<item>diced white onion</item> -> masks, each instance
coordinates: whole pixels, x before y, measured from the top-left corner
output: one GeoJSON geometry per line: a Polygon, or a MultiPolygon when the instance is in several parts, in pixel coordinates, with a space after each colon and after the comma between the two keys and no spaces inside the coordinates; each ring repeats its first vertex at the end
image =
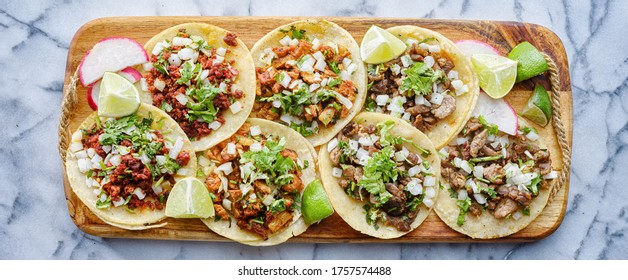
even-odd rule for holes
{"type": "Polygon", "coordinates": [[[221,56],[225,56],[226,54],[226,49],[222,47],[220,47],[216,49],[216,54],[220,55],[221,56]]]}
{"type": "Polygon", "coordinates": [[[114,166],[118,166],[121,162],[121,156],[119,155],[112,155],[109,160],[110,163],[114,166]]]}
{"type": "Polygon", "coordinates": [[[171,54],[168,59],[168,63],[173,66],[177,67],[180,66],[182,61],[181,60],[178,54],[171,54]]]}
{"type": "Polygon", "coordinates": [[[533,159],[534,159],[534,156],[527,150],[525,151],[524,152],[524,153],[528,158],[533,159]]]}
{"type": "Polygon", "coordinates": [[[186,46],[192,44],[192,40],[189,38],[178,37],[174,37],[172,41],[173,46],[186,46]]]}
{"type": "Polygon", "coordinates": [[[294,38],[290,41],[289,45],[292,46],[297,46],[299,41],[297,40],[299,39],[294,38]]]}
{"type": "Polygon", "coordinates": [[[147,63],[142,64],[143,70],[147,72],[153,69],[153,64],[151,62],[147,62],[147,63]]]}
{"type": "Polygon", "coordinates": [[[325,70],[327,65],[324,59],[318,59],[315,65],[314,66],[315,69],[322,72],[325,70]]]}
{"type": "Polygon", "coordinates": [[[435,61],[433,57],[431,56],[426,56],[423,61],[428,67],[432,67],[435,63],[435,61]]]}
{"type": "Polygon", "coordinates": [[[455,157],[453,161],[454,166],[460,168],[462,161],[462,159],[457,157],[455,157]]]}
{"type": "Polygon", "coordinates": [[[85,159],[78,159],[77,163],[79,170],[81,173],[85,173],[89,171],[91,168],[91,164],[89,160],[85,159]]]}
{"type": "Polygon", "coordinates": [[[346,70],[347,69],[348,69],[351,64],[352,64],[352,60],[347,57],[343,58],[342,62],[346,70]]]}
{"type": "Polygon", "coordinates": [[[276,108],[280,108],[282,105],[280,100],[275,100],[272,102],[272,106],[276,108]]]}
{"type": "Polygon", "coordinates": [[[164,45],[160,42],[161,43],[157,43],[153,49],[151,53],[154,55],[158,55],[163,51],[164,47],[164,45]]]}
{"type": "Polygon", "coordinates": [[[311,92],[314,92],[315,91],[321,87],[320,84],[314,83],[315,84],[311,84],[309,87],[309,91],[311,92]]]}
{"type": "Polygon", "coordinates": [[[257,152],[262,150],[262,146],[261,143],[257,142],[253,143],[249,146],[250,151],[257,152]]]}
{"type": "Polygon", "coordinates": [[[218,171],[222,171],[225,175],[228,175],[233,172],[233,169],[230,161],[219,166],[214,170],[218,171]]]}
{"type": "Polygon", "coordinates": [[[283,87],[288,88],[289,84],[290,84],[291,78],[286,72],[282,72],[280,77],[281,77],[280,83],[283,87]]]}
{"type": "Polygon", "coordinates": [[[526,136],[529,140],[534,141],[538,140],[539,138],[538,134],[533,131],[530,131],[526,136]]]}
{"type": "Polygon", "coordinates": [[[402,63],[403,67],[408,67],[414,63],[409,55],[405,55],[400,58],[402,63]]]}
{"type": "Polygon", "coordinates": [[[172,159],[176,159],[181,151],[181,150],[183,147],[184,143],[182,139],[181,138],[177,138],[173,146],[170,150],[169,153],[169,157],[172,159]]]}
{"type": "Polygon", "coordinates": [[[290,37],[286,35],[285,37],[284,37],[280,40],[279,41],[280,44],[284,46],[288,46],[290,43],[291,39],[290,37]]]}
{"type": "Polygon", "coordinates": [[[221,123],[217,121],[214,121],[208,125],[209,128],[213,130],[217,130],[222,124],[221,123]]]}
{"type": "MultiPolygon", "coordinates": [[[[432,187],[427,187],[425,190],[425,197],[430,199],[434,197],[435,197],[436,193],[436,190],[432,187]]],[[[424,184],[425,186],[425,181],[424,184]]]]}
{"type": "Polygon", "coordinates": [[[458,96],[463,94],[469,91],[469,89],[467,85],[463,85],[460,89],[456,89],[456,95],[458,96]]]}
{"type": "Polygon", "coordinates": [[[233,114],[237,114],[238,112],[242,111],[243,107],[243,105],[238,101],[236,101],[229,107],[231,111],[233,114]]]}
{"type": "Polygon", "coordinates": [[[389,67],[391,68],[389,68],[394,75],[399,75],[399,74],[401,71],[401,66],[398,65],[398,64],[394,64],[389,67]]]}
{"type": "Polygon", "coordinates": [[[441,104],[444,97],[444,94],[443,94],[436,93],[432,94],[432,99],[431,97],[430,102],[434,104],[439,105],[441,104]]]}
{"type": "Polygon", "coordinates": [[[428,187],[435,186],[436,184],[436,178],[433,176],[426,176],[424,179],[423,185],[428,187]]]}
{"type": "Polygon", "coordinates": [[[180,93],[176,95],[175,98],[180,104],[185,105],[187,104],[188,100],[187,96],[184,94],[180,93]]]}
{"type": "Polygon", "coordinates": [[[367,135],[369,136],[364,136],[359,138],[358,141],[359,144],[363,146],[372,146],[379,138],[378,136],[372,135],[367,135]]]}
{"type": "Polygon", "coordinates": [[[76,158],[81,159],[85,159],[87,158],[87,154],[86,151],[82,150],[79,151],[74,154],[76,158]]]}
{"type": "Polygon", "coordinates": [[[458,200],[466,200],[467,196],[468,198],[468,194],[466,190],[467,189],[460,189],[458,192],[458,197],[457,195],[458,200]]]}
{"type": "Polygon", "coordinates": [[[115,200],[112,200],[113,205],[116,207],[118,207],[124,204],[125,203],[125,199],[121,197],[117,197],[119,198],[115,200]]]}
{"type": "Polygon", "coordinates": [[[292,116],[288,114],[284,114],[280,116],[280,120],[288,124],[291,124],[293,120],[292,116]]]}
{"type": "Polygon", "coordinates": [[[458,144],[456,145],[461,145],[467,142],[470,139],[467,137],[463,137],[461,138],[457,138],[456,143],[458,144]]]}
{"type": "Polygon", "coordinates": [[[261,130],[259,126],[251,126],[250,129],[250,135],[252,136],[256,136],[261,134],[261,130]]]}
{"type": "Polygon", "coordinates": [[[471,174],[472,172],[471,166],[469,164],[466,160],[462,160],[461,165],[460,163],[460,168],[462,168],[467,174],[471,174]]]}
{"type": "Polygon", "coordinates": [[[452,81],[451,82],[452,87],[457,90],[462,88],[463,84],[464,85],[462,81],[457,79],[452,81]]]}
{"type": "Polygon", "coordinates": [[[458,77],[458,72],[454,70],[451,70],[447,75],[447,76],[450,80],[454,80],[458,79],[459,75],[458,77]]]}
{"type": "Polygon", "coordinates": [[[332,170],[332,176],[337,177],[335,178],[340,178],[342,175],[342,169],[335,167],[332,170]]]}
{"type": "Polygon", "coordinates": [[[320,41],[316,38],[315,37],[312,41],[312,49],[316,50],[317,49],[320,47],[320,41]]]}
{"type": "Polygon", "coordinates": [[[420,42],[419,47],[425,50],[428,50],[430,45],[429,45],[426,43],[421,43],[420,42]]]}
{"type": "Polygon", "coordinates": [[[478,203],[483,205],[487,203],[487,201],[483,194],[477,193],[476,193],[473,195],[475,199],[478,203]]]}
{"type": "Polygon", "coordinates": [[[69,147],[70,151],[73,152],[77,152],[83,149],[83,146],[81,142],[72,142],[69,147]]]}
{"type": "MultiPolygon", "coordinates": [[[[203,156],[199,156],[198,160],[198,164],[202,167],[206,167],[210,165],[211,163],[211,162],[207,157],[203,156]]],[[[164,158],[165,160],[165,157],[164,158]]]]}
{"type": "Polygon", "coordinates": [[[423,203],[426,207],[431,208],[434,204],[433,200],[432,200],[428,198],[424,198],[422,202],[423,202],[423,203]]]}
{"type": "Polygon", "coordinates": [[[336,138],[334,138],[328,143],[327,147],[327,151],[330,152],[335,148],[336,148],[338,144],[338,139],[336,138]]]}
{"type": "Polygon", "coordinates": [[[227,154],[231,155],[235,155],[236,153],[236,145],[234,143],[228,142],[226,148],[227,146],[227,154]]]}
{"type": "Polygon", "coordinates": [[[408,175],[409,177],[413,177],[418,174],[419,174],[421,169],[420,166],[416,165],[418,166],[414,166],[408,169],[408,175]]]}
{"type": "Polygon", "coordinates": [[[406,157],[402,151],[399,151],[394,154],[395,161],[400,162],[405,161],[406,159],[406,157]]]}
{"type": "Polygon", "coordinates": [[[542,177],[544,179],[550,180],[552,179],[556,179],[558,175],[556,171],[552,170],[551,172],[547,174],[542,177]]]}
{"type": "Polygon", "coordinates": [[[381,95],[377,95],[375,100],[377,105],[381,106],[385,106],[390,98],[389,99],[389,95],[383,94],[381,95]]]}
{"type": "Polygon", "coordinates": [[[413,195],[420,195],[423,191],[422,187],[419,181],[415,178],[414,178],[406,185],[406,189],[413,195]]]}
{"type": "Polygon", "coordinates": [[[133,194],[135,194],[139,200],[143,200],[144,199],[146,195],[142,190],[141,188],[137,187],[136,187],[133,192],[133,194]]]}
{"type": "Polygon", "coordinates": [[[348,99],[340,94],[341,93],[334,92],[336,97],[336,100],[340,103],[346,107],[348,108],[346,109],[351,109],[353,105],[353,103],[348,99]]]}
{"type": "Polygon", "coordinates": [[[349,145],[350,149],[352,149],[354,151],[358,151],[359,144],[358,141],[354,140],[349,140],[349,145]]]}
{"type": "Polygon", "coordinates": [[[483,178],[483,174],[484,168],[482,166],[478,165],[473,168],[473,173],[474,177],[479,178],[477,179],[481,179],[483,178]]]}
{"type": "Polygon", "coordinates": [[[219,64],[223,62],[224,61],[224,57],[219,55],[216,55],[215,59],[213,60],[213,64],[219,64]]]}
{"type": "Polygon", "coordinates": [[[428,48],[429,51],[433,53],[437,53],[441,51],[441,49],[439,45],[430,45],[428,48]]]}
{"type": "Polygon", "coordinates": [[[159,79],[155,79],[154,81],[154,85],[157,90],[162,91],[164,90],[166,84],[165,83],[165,82],[159,79]]]}
{"type": "Polygon", "coordinates": [[[72,142],[80,142],[82,139],[83,135],[81,131],[79,130],[78,130],[72,134],[72,142]]]}

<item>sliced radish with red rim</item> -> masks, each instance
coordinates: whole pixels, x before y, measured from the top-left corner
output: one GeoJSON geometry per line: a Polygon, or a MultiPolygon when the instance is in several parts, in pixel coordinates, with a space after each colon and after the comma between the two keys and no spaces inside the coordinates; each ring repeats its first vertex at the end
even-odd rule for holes
{"type": "Polygon", "coordinates": [[[475,108],[472,113],[472,117],[479,117],[480,115],[489,123],[497,125],[499,130],[510,135],[516,135],[518,130],[518,117],[515,111],[511,105],[503,99],[494,99],[490,97],[485,93],[481,91],[475,108]]]}
{"type": "Polygon", "coordinates": [[[117,72],[128,67],[148,62],[148,55],[141,44],[132,39],[121,37],[106,38],[98,42],[85,56],[79,66],[79,79],[84,86],[90,85],[102,78],[105,71],[117,72]]]}
{"type": "Polygon", "coordinates": [[[497,49],[490,45],[484,42],[476,40],[460,40],[455,42],[456,46],[468,57],[475,54],[484,54],[501,55],[497,49]]]}

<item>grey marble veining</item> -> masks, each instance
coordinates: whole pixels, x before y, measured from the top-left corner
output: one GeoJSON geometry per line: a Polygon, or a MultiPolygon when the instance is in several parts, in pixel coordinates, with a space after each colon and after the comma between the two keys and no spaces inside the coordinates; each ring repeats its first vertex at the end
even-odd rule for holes
{"type": "Polygon", "coordinates": [[[4,0],[0,6],[0,155],[0,259],[348,259],[628,259],[628,195],[626,191],[628,154],[628,43],[626,39],[628,4],[624,1],[498,1],[425,1],[261,1],[238,0],[230,1],[56,1],[42,0],[30,1],[4,0]],[[535,243],[480,244],[288,244],[267,248],[255,248],[232,243],[189,242],[144,240],[105,239],[87,235],[76,228],[67,214],[62,187],[61,165],[56,148],[56,135],[67,52],[72,36],[81,25],[95,18],[110,16],[138,16],[142,15],[292,15],[414,17],[526,21],[543,25],[557,33],[564,43],[569,59],[574,101],[574,123],[573,164],[567,213],[561,227],[551,236],[535,243]]]}

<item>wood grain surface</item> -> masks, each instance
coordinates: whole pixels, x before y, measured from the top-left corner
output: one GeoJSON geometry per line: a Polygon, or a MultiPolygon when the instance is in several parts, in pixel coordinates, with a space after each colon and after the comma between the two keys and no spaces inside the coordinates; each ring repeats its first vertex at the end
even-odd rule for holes
{"type": "MultiPolygon", "coordinates": [[[[484,41],[494,46],[504,55],[513,47],[522,41],[529,41],[541,51],[549,55],[557,64],[560,72],[561,112],[553,112],[562,114],[570,145],[572,141],[573,108],[571,87],[567,57],[562,43],[558,36],[548,29],[538,25],[515,22],[381,18],[343,18],[325,17],[349,31],[359,44],[368,27],[374,24],[384,28],[399,25],[414,25],[434,30],[453,40],[472,39],[484,41]]],[[[67,87],[71,77],[85,54],[95,43],[105,37],[120,36],[132,38],[143,44],[150,38],[162,30],[177,24],[188,22],[202,22],[212,24],[234,32],[251,48],[255,42],[267,33],[280,25],[306,18],[302,17],[115,17],[98,19],[87,23],[78,30],[73,39],[69,48],[64,87],[67,87]]],[[[535,221],[523,230],[510,236],[492,240],[475,240],[458,233],[448,227],[432,212],[420,227],[400,238],[392,240],[380,240],[361,234],[350,227],[336,214],[311,227],[302,235],[292,238],[289,242],[492,242],[507,242],[532,241],[544,238],[556,230],[562,221],[567,203],[569,184],[568,179],[561,190],[535,221]]],[[[220,241],[230,241],[210,231],[199,219],[167,219],[168,225],[162,228],[139,231],[130,231],[108,225],[92,214],[72,191],[64,171],[64,188],[69,214],[80,229],[89,234],[105,237],[220,241]]],[[[515,85],[513,90],[505,99],[513,105],[517,112],[521,112],[536,83],[540,83],[549,89],[549,80],[545,75],[515,85]]],[[[546,128],[536,127],[551,149],[553,169],[560,170],[562,166],[560,151],[554,130],[551,123],[546,128]]],[[[78,105],[74,108],[69,129],[73,132],[86,116],[92,112],[86,102],[86,89],[79,85],[78,92],[78,105]]]]}

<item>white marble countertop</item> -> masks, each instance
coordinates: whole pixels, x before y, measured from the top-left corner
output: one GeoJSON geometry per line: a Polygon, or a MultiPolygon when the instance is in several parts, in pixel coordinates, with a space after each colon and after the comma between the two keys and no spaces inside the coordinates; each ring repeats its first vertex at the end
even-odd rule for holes
{"type": "Polygon", "coordinates": [[[420,5],[412,1],[345,1],[323,0],[310,2],[237,0],[227,1],[136,1],[66,1],[38,0],[34,1],[4,0],[0,8],[0,110],[0,160],[0,259],[342,259],[346,258],[379,259],[628,259],[628,195],[626,191],[628,155],[628,43],[626,39],[628,3],[620,1],[501,1],[499,5],[485,1],[424,1],[420,5]],[[57,128],[68,46],[76,30],[85,23],[98,17],[143,15],[291,15],[412,17],[524,21],[544,25],[559,35],[568,53],[574,100],[573,164],[567,213],[561,226],[549,237],[534,243],[484,244],[298,244],[290,243],[268,248],[258,248],[229,243],[107,239],[90,236],[77,229],[69,217],[64,199],[60,158],[56,150],[57,128]]]}

